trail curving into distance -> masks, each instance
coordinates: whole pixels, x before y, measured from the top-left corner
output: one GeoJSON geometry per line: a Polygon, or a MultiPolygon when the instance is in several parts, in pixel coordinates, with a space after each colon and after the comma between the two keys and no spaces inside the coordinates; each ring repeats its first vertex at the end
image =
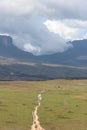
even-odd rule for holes
{"type": "Polygon", "coordinates": [[[46,130],[42,128],[39,121],[38,112],[38,108],[40,107],[42,98],[42,93],[41,95],[42,91],[39,95],[38,93],[38,102],[37,106],[36,106],[34,111],[32,112],[33,122],[32,127],[31,125],[31,130],[46,130]]]}

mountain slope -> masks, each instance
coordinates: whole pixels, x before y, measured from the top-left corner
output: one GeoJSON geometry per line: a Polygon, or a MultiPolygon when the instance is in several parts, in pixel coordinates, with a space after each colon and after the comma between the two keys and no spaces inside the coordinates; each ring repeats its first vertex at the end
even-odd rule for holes
{"type": "Polygon", "coordinates": [[[44,56],[39,57],[44,59],[43,60],[48,62],[49,63],[64,64],[70,65],[85,66],[87,65],[87,40],[77,40],[79,41],[74,41],[70,43],[74,46],[73,47],[66,51],[62,53],[57,53],[52,55],[44,56]],[[81,58],[82,57],[84,58],[81,58]]]}
{"type": "Polygon", "coordinates": [[[9,36],[0,36],[0,80],[43,80],[59,78],[87,78],[87,40],[83,40],[75,41],[71,42],[73,46],[72,48],[62,53],[58,53],[50,55],[38,56],[34,56],[30,53],[23,51],[14,46],[12,38],[9,36]]]}
{"type": "Polygon", "coordinates": [[[14,58],[22,60],[35,60],[36,59],[35,56],[32,55],[32,54],[21,50],[14,45],[13,42],[12,38],[9,36],[0,36],[0,56],[14,58]]]}
{"type": "Polygon", "coordinates": [[[80,40],[71,42],[71,43],[73,46],[73,47],[66,51],[62,53],[58,53],[50,55],[37,56],[39,57],[32,55],[32,54],[21,50],[14,45],[13,42],[12,38],[9,36],[0,36],[0,56],[7,57],[11,57],[22,60],[27,61],[35,62],[39,63],[37,62],[42,62],[54,64],[54,63],[57,64],[62,64],[73,65],[86,66],[87,64],[87,40],[80,40]]]}

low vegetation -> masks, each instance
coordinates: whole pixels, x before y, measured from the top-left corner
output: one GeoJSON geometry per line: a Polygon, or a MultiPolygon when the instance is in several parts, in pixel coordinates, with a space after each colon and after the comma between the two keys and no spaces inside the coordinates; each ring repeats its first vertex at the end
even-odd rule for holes
{"type": "Polygon", "coordinates": [[[87,80],[52,80],[48,81],[22,81],[0,82],[0,130],[30,130],[32,123],[32,111],[36,105],[37,103],[37,95],[40,91],[44,91],[43,96],[42,94],[43,98],[38,114],[39,114],[39,119],[43,128],[46,130],[86,130],[87,128],[87,80]]]}

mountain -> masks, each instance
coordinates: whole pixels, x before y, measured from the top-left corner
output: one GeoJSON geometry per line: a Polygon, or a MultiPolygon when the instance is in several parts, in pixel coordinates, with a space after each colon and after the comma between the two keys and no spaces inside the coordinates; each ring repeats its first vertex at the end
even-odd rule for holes
{"type": "Polygon", "coordinates": [[[12,38],[9,36],[0,36],[0,80],[42,80],[60,78],[87,78],[87,40],[80,40],[71,42],[71,43],[73,46],[73,47],[66,51],[62,53],[55,53],[57,54],[38,56],[39,57],[32,55],[33,54],[21,50],[14,45],[13,42],[12,38]]]}
{"type": "Polygon", "coordinates": [[[19,59],[22,60],[29,60],[27,59],[32,60],[30,59],[34,60],[33,59],[35,60],[36,58],[30,53],[23,51],[16,47],[13,43],[13,39],[9,36],[0,36],[0,56],[6,57],[19,59]]]}
{"type": "Polygon", "coordinates": [[[79,40],[71,42],[71,45],[72,43],[73,47],[69,49],[68,50],[63,52],[64,53],[58,53],[46,56],[41,56],[40,58],[44,59],[43,60],[48,62],[49,63],[61,64],[68,65],[83,66],[87,66],[87,40],[86,39],[84,40],[79,40]]]}
{"type": "Polygon", "coordinates": [[[9,36],[0,36],[0,56],[7,57],[9,57],[19,59],[25,61],[38,62],[36,63],[41,62],[42,62],[54,64],[58,64],[73,65],[86,66],[87,64],[87,42],[86,38],[85,40],[80,40],[71,42],[71,43],[73,46],[73,47],[62,53],[58,53],[50,55],[48,55],[38,56],[38,57],[31,54],[31,53],[23,51],[16,47],[13,43],[13,41],[11,37],[9,36]]]}

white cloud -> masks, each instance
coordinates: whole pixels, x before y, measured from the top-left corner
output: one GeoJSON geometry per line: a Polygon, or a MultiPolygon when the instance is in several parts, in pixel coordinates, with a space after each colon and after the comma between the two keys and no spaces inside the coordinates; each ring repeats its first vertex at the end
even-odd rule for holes
{"type": "Polygon", "coordinates": [[[37,4],[37,0],[13,0],[15,1],[11,0],[0,0],[0,14],[2,15],[3,14],[9,16],[10,15],[11,16],[15,15],[13,16],[19,16],[23,15],[21,16],[28,14],[28,16],[31,12],[32,14],[32,12],[35,8],[35,7],[37,4]]]}
{"type": "Polygon", "coordinates": [[[50,31],[55,33],[59,35],[65,39],[67,40],[71,40],[82,39],[84,38],[87,32],[87,21],[75,20],[71,19],[73,20],[68,20],[64,19],[66,20],[58,20],[60,21],[52,20],[48,20],[44,23],[50,31]]]}
{"type": "MultiPolygon", "coordinates": [[[[17,36],[14,36],[14,40],[16,45],[20,48],[32,53],[35,55],[39,55],[50,54],[58,52],[62,52],[67,49],[71,47],[71,44],[67,44],[65,40],[59,36],[55,34],[54,33],[49,31],[42,21],[41,17],[40,17],[36,15],[32,16],[29,20],[28,25],[28,28],[26,24],[26,29],[25,31],[25,26],[22,27],[22,30],[24,30],[23,32],[19,33],[17,33],[17,36]],[[38,19],[37,20],[37,21],[34,20],[38,19]]],[[[21,30],[21,27],[19,27],[20,28],[21,30]]]]}
{"type": "Polygon", "coordinates": [[[11,36],[9,34],[5,33],[0,33],[1,36],[11,36]]]}
{"type": "Polygon", "coordinates": [[[26,44],[24,44],[24,50],[28,52],[30,52],[35,55],[39,55],[41,50],[41,48],[37,46],[33,46],[32,44],[28,43],[26,44]]]}

